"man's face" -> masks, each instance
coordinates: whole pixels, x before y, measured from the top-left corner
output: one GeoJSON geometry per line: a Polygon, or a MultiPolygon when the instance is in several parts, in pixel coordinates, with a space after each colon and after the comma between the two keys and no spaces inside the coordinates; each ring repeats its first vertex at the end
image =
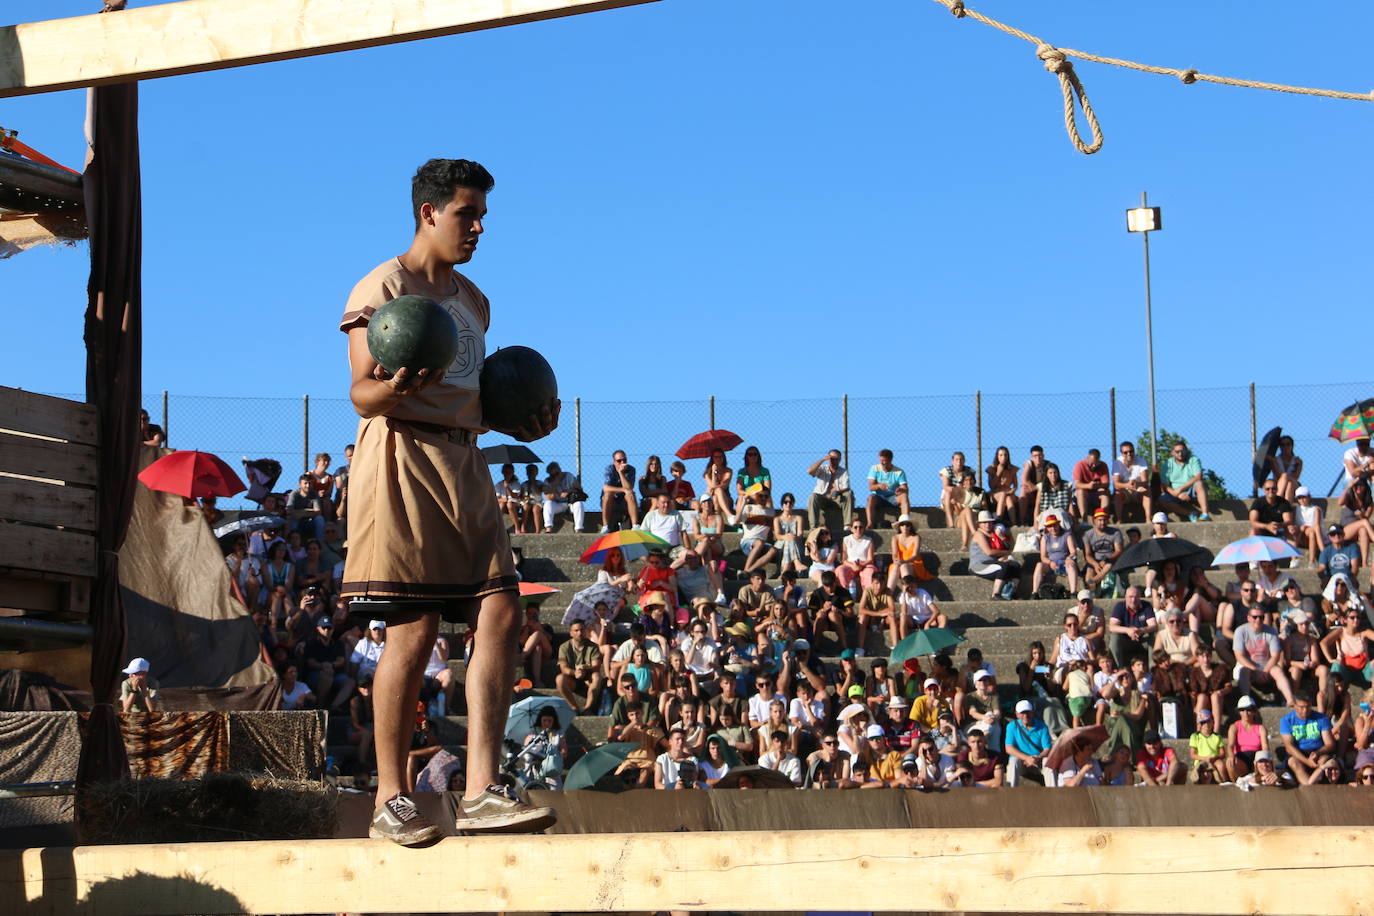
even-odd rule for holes
{"type": "Polygon", "coordinates": [[[1120,449],[1120,453],[1123,463],[1129,464],[1134,458],[1134,447],[1128,444],[1122,446],[1120,449]]]}
{"type": "Polygon", "coordinates": [[[908,707],[904,706],[889,706],[888,711],[889,717],[893,723],[899,726],[906,722],[908,715],[908,707]]]}
{"type": "Polygon", "coordinates": [[[1311,710],[1311,703],[1305,699],[1299,698],[1295,701],[1294,709],[1299,719],[1307,719],[1311,710]]]}
{"type": "Polygon", "coordinates": [[[885,470],[889,470],[892,465],[892,458],[884,454],[879,454],[878,461],[879,465],[885,470]]]}
{"type": "Polygon", "coordinates": [[[584,625],[581,621],[574,621],[569,628],[569,635],[573,641],[580,644],[583,639],[585,630],[584,625]]]}
{"type": "Polygon", "coordinates": [[[294,683],[298,674],[296,666],[290,665],[285,668],[282,675],[282,680],[287,683],[290,684],[294,683]]]}
{"type": "Polygon", "coordinates": [[[1162,751],[1162,744],[1158,741],[1149,741],[1144,744],[1144,751],[1151,757],[1157,757],[1161,755],[1162,751]]]}
{"type": "Polygon", "coordinates": [[[655,507],[659,513],[666,513],[669,511],[670,499],[668,495],[664,494],[661,494],[655,498],[655,507]]]}
{"type": "Polygon", "coordinates": [[[733,710],[729,708],[722,708],[720,712],[720,721],[723,728],[732,728],[735,724],[735,715],[733,710]]]}
{"type": "Polygon", "coordinates": [[[299,492],[303,495],[309,495],[311,489],[311,485],[308,478],[304,478],[298,481],[299,492]]]}
{"type": "Polygon", "coordinates": [[[631,707],[626,711],[627,721],[630,726],[638,726],[641,724],[642,710],[637,707],[631,707]]]}
{"type": "Polygon", "coordinates": [[[840,453],[836,450],[831,450],[827,455],[829,463],[832,467],[838,467],[841,459],[840,453]]]}
{"type": "Polygon", "coordinates": [[[612,458],[612,463],[619,469],[627,464],[627,458],[625,453],[621,452],[614,452],[612,458]]]}
{"type": "Polygon", "coordinates": [[[669,737],[669,746],[671,753],[675,756],[680,756],[684,746],[684,736],[681,732],[676,732],[669,737]]]}
{"type": "Polygon", "coordinates": [[[1125,604],[1130,610],[1134,611],[1139,608],[1141,601],[1141,591],[1136,587],[1132,586],[1127,590],[1125,598],[1125,604]]]}
{"type": "Polygon", "coordinates": [[[1172,449],[1172,454],[1175,460],[1181,464],[1186,463],[1188,456],[1188,450],[1186,446],[1180,444],[1174,446],[1172,449]]]}
{"type": "Polygon", "coordinates": [[[1030,454],[1030,459],[1034,464],[1038,465],[1042,463],[1044,458],[1044,453],[1040,450],[1033,450],[1030,454]]]}
{"type": "Polygon", "coordinates": [[[1267,481],[1263,488],[1263,490],[1265,501],[1271,504],[1276,502],[1277,496],[1276,484],[1267,481]]]}
{"type": "Polygon", "coordinates": [[[733,677],[720,679],[720,685],[723,695],[730,697],[736,693],[736,683],[733,677]]]}
{"type": "Polygon", "coordinates": [[[1107,517],[1104,515],[1095,515],[1093,519],[1093,523],[1096,530],[1100,531],[1104,531],[1107,525],[1107,517]]]}
{"type": "Polygon", "coordinates": [[[996,683],[994,678],[989,677],[978,680],[978,690],[981,695],[988,697],[994,694],[996,690],[996,683]]]}
{"type": "Polygon", "coordinates": [[[1345,538],[1344,530],[1338,527],[1328,533],[1333,545],[1338,548],[1342,546],[1345,538]]]}
{"type": "Polygon", "coordinates": [[[766,679],[760,679],[756,681],[755,685],[758,691],[761,695],[768,696],[771,692],[772,686],[770,681],[766,679]]]}
{"type": "Polygon", "coordinates": [[[538,469],[536,465],[530,464],[526,466],[527,479],[533,480],[538,478],[538,469]]]}
{"type": "Polygon", "coordinates": [[[454,192],[452,197],[439,209],[421,207],[421,222],[438,256],[444,261],[456,264],[465,263],[472,258],[484,229],[482,221],[487,213],[486,193],[476,189],[459,187],[454,192]]]}

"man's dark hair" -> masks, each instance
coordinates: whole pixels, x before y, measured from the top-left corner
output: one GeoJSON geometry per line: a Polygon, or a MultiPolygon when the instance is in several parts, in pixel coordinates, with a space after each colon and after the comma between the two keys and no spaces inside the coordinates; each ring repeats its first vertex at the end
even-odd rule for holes
{"type": "Polygon", "coordinates": [[[788,739],[787,733],[780,730],[774,730],[769,734],[770,741],[777,741],[785,744],[788,739]]]}
{"type": "Polygon", "coordinates": [[[829,570],[826,570],[821,573],[820,582],[822,586],[829,587],[835,585],[838,580],[833,571],[829,570]]]}
{"type": "Polygon", "coordinates": [[[1294,698],[1295,702],[1299,700],[1304,701],[1310,705],[1315,705],[1313,693],[1306,691],[1300,691],[1294,694],[1294,698]]]}
{"type": "Polygon", "coordinates": [[[463,159],[431,159],[422,165],[412,178],[412,206],[416,229],[420,227],[420,209],[427,202],[440,210],[452,199],[457,187],[469,188],[488,194],[494,186],[494,179],[486,169],[478,163],[463,159]]]}
{"type": "Polygon", "coordinates": [[[879,456],[882,458],[886,458],[890,460],[893,458],[893,454],[892,450],[884,448],[879,451],[879,456]]]}
{"type": "Polygon", "coordinates": [[[687,735],[686,729],[679,727],[675,727],[670,730],[667,737],[671,738],[675,735],[681,735],[685,738],[687,735]]]}
{"type": "Polygon", "coordinates": [[[1127,446],[1134,448],[1134,443],[1129,440],[1124,440],[1119,444],[1119,448],[1123,448],[1127,446]]]}
{"type": "Polygon", "coordinates": [[[1044,451],[1043,446],[1037,445],[1033,445],[1030,450],[1030,453],[1041,452],[1043,455],[1044,451]]]}
{"type": "Polygon", "coordinates": [[[644,624],[637,622],[631,624],[630,629],[630,633],[632,637],[645,635],[645,629],[644,624]]]}
{"type": "Polygon", "coordinates": [[[298,483],[302,481],[314,481],[311,475],[307,473],[302,473],[298,478],[298,483]]]}
{"type": "Polygon", "coordinates": [[[1088,452],[1089,455],[1096,459],[1100,459],[1101,455],[1101,451],[1095,448],[1091,448],[1088,452]]]}

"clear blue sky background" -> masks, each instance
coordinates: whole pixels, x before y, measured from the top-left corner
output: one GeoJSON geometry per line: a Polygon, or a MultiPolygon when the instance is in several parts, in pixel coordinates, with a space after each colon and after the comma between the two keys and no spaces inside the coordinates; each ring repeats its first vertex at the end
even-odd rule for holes
{"type": "MultiPolygon", "coordinates": [[[[1157,379],[1161,389],[1351,381],[1373,375],[1335,340],[1345,314],[1352,345],[1368,328],[1374,105],[1218,87],[1083,63],[1078,68],[1107,133],[1104,151],[1085,158],[1065,138],[1058,85],[1026,44],[923,0],[822,3],[815,0],[666,0],[655,4],[449,38],[144,83],[142,117],[145,212],[145,391],[197,395],[340,398],[345,395],[344,337],[333,329],[352,283],[409,242],[408,176],[431,155],[480,159],[497,177],[486,239],[468,271],[495,305],[489,345],[534,344],[555,364],[564,397],[601,401],[749,399],[1140,389],[1145,385],[1140,242],[1124,231],[1124,212],[1145,188],[1164,211],[1166,229],[1153,237],[1157,379]]],[[[1364,92],[1374,83],[1367,61],[1374,6],[1347,4],[1334,21],[1281,2],[1078,4],[984,0],[975,7],[1064,47],[1235,76],[1364,92]]],[[[85,251],[32,250],[0,266],[11,327],[1,382],[49,392],[81,392],[85,251]]],[[[83,91],[0,101],[0,122],[36,148],[79,168],[83,91]]],[[[0,16],[11,23],[91,11],[95,0],[9,0],[0,16]]],[[[1302,422],[1315,443],[1346,392],[1336,385],[1302,422]]],[[[1088,441],[1105,446],[1106,422],[1094,415],[1088,441]]],[[[797,443],[798,461],[836,438],[797,443]]],[[[682,429],[704,428],[705,410],[693,407],[682,429]]],[[[666,455],[678,441],[642,444],[666,455]]],[[[1334,443],[1315,458],[1336,461],[1334,443]]]]}

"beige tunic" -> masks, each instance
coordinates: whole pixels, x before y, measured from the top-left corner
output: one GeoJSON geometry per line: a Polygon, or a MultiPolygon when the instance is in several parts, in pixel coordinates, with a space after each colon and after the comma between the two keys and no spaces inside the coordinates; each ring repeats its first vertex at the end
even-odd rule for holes
{"type": "Polygon", "coordinates": [[[455,271],[450,289],[437,289],[392,258],[369,273],[353,290],[340,323],[342,332],[365,326],[376,308],[402,294],[419,294],[436,300],[453,315],[460,328],[460,352],[442,380],[404,399],[387,415],[360,420],[349,480],[348,550],[341,593],[348,597],[410,597],[468,599],[517,588],[508,535],[497,505],[488,469],[476,445],[476,434],[483,431],[478,381],[484,355],[490,305],[477,287],[455,271]]]}

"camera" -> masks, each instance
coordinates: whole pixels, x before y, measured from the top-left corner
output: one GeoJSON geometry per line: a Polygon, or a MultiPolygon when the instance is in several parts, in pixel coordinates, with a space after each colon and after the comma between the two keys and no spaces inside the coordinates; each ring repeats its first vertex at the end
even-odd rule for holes
{"type": "Polygon", "coordinates": [[[321,589],[317,586],[310,586],[305,589],[304,594],[311,597],[318,597],[322,594],[321,589]]]}
{"type": "Polygon", "coordinates": [[[902,756],[900,765],[903,772],[909,774],[913,774],[917,772],[919,765],[919,759],[917,754],[913,752],[908,752],[902,756]]]}
{"type": "Polygon", "coordinates": [[[687,759],[678,763],[678,780],[690,787],[695,785],[698,775],[698,769],[696,761],[692,759],[687,759]]]}

